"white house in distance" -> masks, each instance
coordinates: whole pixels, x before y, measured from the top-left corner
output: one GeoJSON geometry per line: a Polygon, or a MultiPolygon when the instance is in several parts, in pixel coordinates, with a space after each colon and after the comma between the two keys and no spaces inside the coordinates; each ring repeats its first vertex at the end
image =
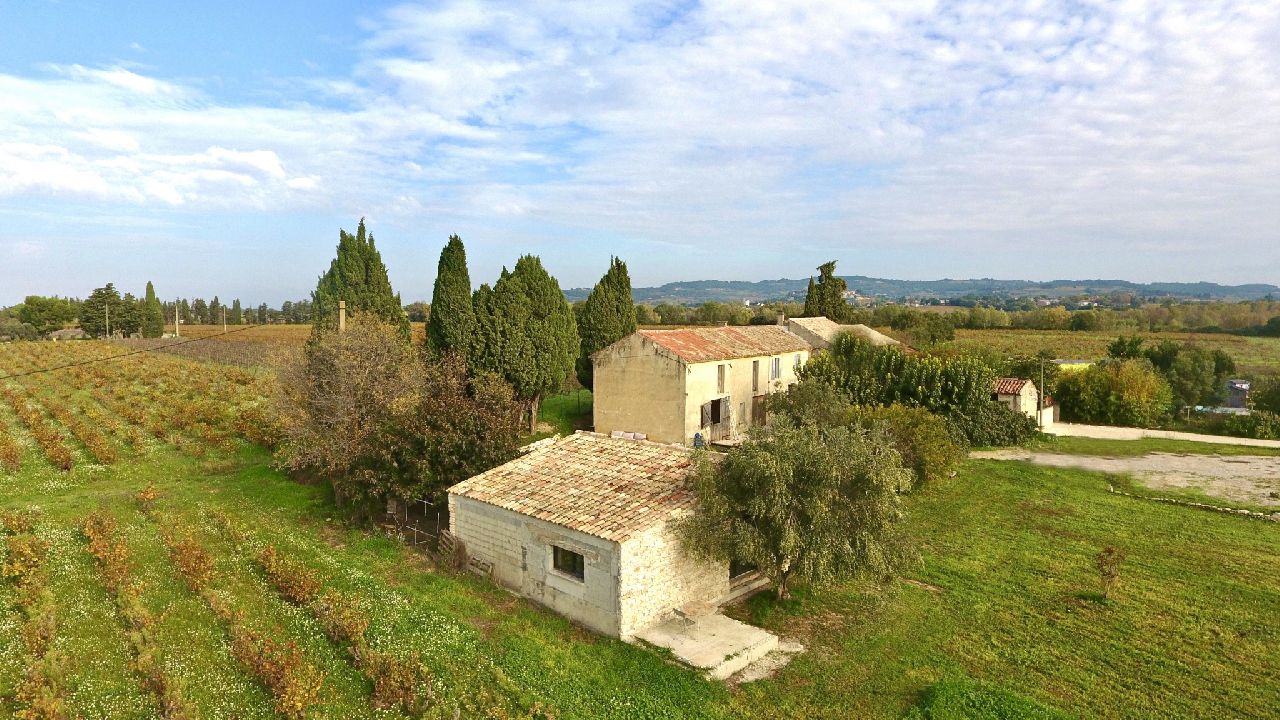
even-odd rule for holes
{"type": "Polygon", "coordinates": [[[670,526],[671,521],[691,512],[696,500],[684,484],[692,468],[692,449],[681,446],[582,432],[535,447],[519,458],[452,486],[448,492],[451,533],[465,544],[467,555],[491,566],[494,580],[600,633],[624,639],[681,611],[697,615],[730,598],[730,565],[694,560],[682,552],[670,526]]]}
{"type": "Polygon", "coordinates": [[[810,358],[810,343],[778,325],[734,327],[699,327],[665,330],[642,329],[593,354],[594,430],[601,433],[639,433],[657,442],[691,444],[698,433],[707,442],[738,439],[750,426],[766,424],[764,400],[768,394],[783,391],[797,380],[797,370],[810,358]]]}

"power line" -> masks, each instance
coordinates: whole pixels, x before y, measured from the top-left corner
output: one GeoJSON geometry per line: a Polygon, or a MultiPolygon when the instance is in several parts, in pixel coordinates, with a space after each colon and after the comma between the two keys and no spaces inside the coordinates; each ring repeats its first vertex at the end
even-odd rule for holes
{"type": "Polygon", "coordinates": [[[188,339],[153,348],[145,348],[102,358],[96,358],[80,361],[59,366],[28,371],[19,373],[0,375],[0,380],[10,379],[51,372],[69,368],[109,361],[146,353],[157,352],[181,345],[213,339],[261,327],[260,325],[252,325],[242,328],[223,332],[223,333],[188,339]]]}

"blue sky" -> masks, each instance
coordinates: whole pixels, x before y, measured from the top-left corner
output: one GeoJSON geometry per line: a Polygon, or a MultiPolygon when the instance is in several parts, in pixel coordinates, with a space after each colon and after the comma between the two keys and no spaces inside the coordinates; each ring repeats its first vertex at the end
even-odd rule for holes
{"type": "Polygon", "coordinates": [[[683,279],[804,277],[833,257],[844,273],[896,277],[1093,278],[1280,283],[1280,4],[1237,0],[949,2],[937,0],[773,2],[218,3],[35,1],[0,5],[8,34],[0,58],[0,306],[30,293],[83,295],[107,281],[137,292],[151,278],[162,295],[239,297],[252,304],[304,297],[330,261],[339,230],[366,216],[404,300],[429,298],[438,251],[451,232],[464,237],[475,282],[490,281],[522,253],[538,253],[565,287],[591,285],[615,254],[626,259],[637,286],[683,279]]]}

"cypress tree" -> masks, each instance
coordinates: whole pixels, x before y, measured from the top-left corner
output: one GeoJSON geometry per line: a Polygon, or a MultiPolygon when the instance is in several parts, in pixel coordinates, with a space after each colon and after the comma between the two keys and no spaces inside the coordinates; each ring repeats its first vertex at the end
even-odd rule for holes
{"type": "Polygon", "coordinates": [[[510,280],[519,280],[519,289],[525,295],[529,318],[524,327],[530,353],[518,361],[517,380],[511,381],[519,396],[529,402],[530,430],[535,428],[543,394],[561,389],[573,370],[581,346],[573,311],[557,281],[546,272],[538,256],[526,255],[517,261],[510,280]]]}
{"type": "Polygon", "coordinates": [[[581,351],[577,361],[577,376],[581,384],[590,390],[593,386],[593,369],[590,357],[593,353],[634,332],[637,326],[636,311],[631,292],[631,284],[625,263],[616,257],[611,259],[610,268],[597,284],[582,305],[578,318],[581,351]]]}
{"type": "Polygon", "coordinates": [[[156,295],[152,281],[147,281],[142,314],[142,326],[141,331],[144,338],[157,338],[163,335],[165,327],[164,311],[156,295]]]}
{"type": "Polygon", "coordinates": [[[830,261],[818,267],[819,277],[816,285],[811,277],[806,297],[804,313],[808,317],[824,316],[836,322],[844,322],[850,315],[848,304],[844,301],[844,293],[847,289],[847,283],[842,279],[834,275],[836,261],[830,261]]]}
{"type": "Polygon", "coordinates": [[[385,266],[377,249],[372,235],[367,233],[362,217],[355,236],[341,229],[336,254],[328,271],[319,278],[316,289],[312,294],[312,312],[313,322],[317,328],[329,326],[336,327],[338,302],[345,301],[348,313],[359,312],[370,314],[399,327],[403,337],[407,340],[410,332],[408,320],[401,305],[400,297],[392,289],[385,266]]]}
{"type": "Polygon", "coordinates": [[[217,325],[221,325],[223,321],[223,307],[217,295],[209,302],[207,313],[207,324],[217,325]]]}
{"type": "Polygon", "coordinates": [[[437,353],[454,352],[466,357],[476,324],[476,318],[464,246],[458,235],[451,235],[440,255],[437,274],[434,285],[426,338],[428,346],[437,353]]]}

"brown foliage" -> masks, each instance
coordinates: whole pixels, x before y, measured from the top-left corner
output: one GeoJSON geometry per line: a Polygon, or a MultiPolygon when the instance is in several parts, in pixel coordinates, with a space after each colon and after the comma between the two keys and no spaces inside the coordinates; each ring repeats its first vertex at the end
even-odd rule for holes
{"type": "Polygon", "coordinates": [[[1126,557],[1125,552],[1114,546],[1107,546],[1100,551],[1096,559],[1096,565],[1099,572],[1102,594],[1104,598],[1109,598],[1109,594],[1119,577],[1119,567],[1126,557]]]}
{"type": "Polygon", "coordinates": [[[96,559],[104,585],[114,595],[120,594],[129,584],[131,571],[126,543],[117,537],[117,524],[115,520],[101,511],[94,511],[85,521],[83,531],[89,542],[89,552],[96,559]]]}
{"type": "Polygon", "coordinates": [[[141,511],[146,515],[150,516],[154,510],[155,503],[159,498],[161,494],[159,490],[155,487],[154,483],[149,483],[146,487],[141,490],[135,495],[135,499],[141,511]]]}
{"type": "Polygon", "coordinates": [[[303,605],[311,601],[318,595],[321,583],[314,571],[281,555],[274,546],[268,545],[259,554],[257,560],[270,581],[285,598],[294,604],[303,605]]]}
{"type": "Polygon", "coordinates": [[[300,720],[306,716],[307,709],[316,702],[324,679],[324,674],[306,662],[295,642],[280,643],[240,626],[238,622],[231,627],[233,655],[256,675],[273,693],[276,710],[287,718],[300,720]]]}
{"type": "Polygon", "coordinates": [[[334,591],[328,589],[312,605],[313,613],[320,622],[327,635],[336,642],[358,645],[364,642],[364,635],[369,625],[369,620],[359,605],[334,591]]]}
{"type": "Polygon", "coordinates": [[[7,511],[0,514],[0,527],[3,527],[4,531],[13,535],[17,535],[31,532],[34,528],[38,515],[34,510],[22,510],[20,511],[7,511]]]}
{"type": "Polygon", "coordinates": [[[405,659],[385,652],[377,652],[366,648],[361,652],[360,664],[374,685],[371,701],[376,709],[401,709],[412,716],[419,716],[429,708],[434,698],[431,673],[423,666],[419,653],[413,653],[405,659]]]}
{"type": "Polygon", "coordinates": [[[162,533],[162,539],[169,551],[170,558],[189,587],[195,592],[203,588],[213,579],[214,560],[195,538],[188,534],[179,535],[167,530],[162,533]]]}
{"type": "Polygon", "coordinates": [[[47,551],[47,544],[42,540],[29,534],[6,537],[7,555],[2,569],[5,577],[13,578],[21,589],[33,582],[38,570],[43,562],[47,551]]]}

